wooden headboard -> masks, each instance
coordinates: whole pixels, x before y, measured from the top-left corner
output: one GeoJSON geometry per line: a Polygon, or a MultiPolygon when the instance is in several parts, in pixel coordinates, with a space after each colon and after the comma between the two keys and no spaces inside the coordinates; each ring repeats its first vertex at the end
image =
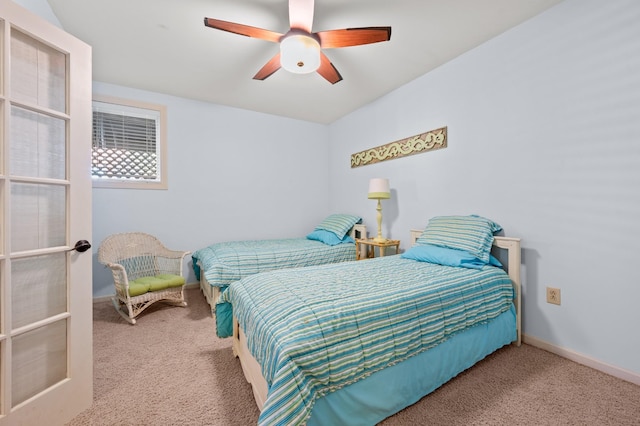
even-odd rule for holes
{"type": "MultiPolygon", "coordinates": [[[[517,340],[517,345],[520,346],[521,342],[521,254],[520,238],[495,236],[493,244],[497,248],[507,250],[508,256],[507,260],[506,271],[513,283],[514,287],[514,302],[516,310],[517,340]]],[[[416,229],[410,229],[410,246],[415,245],[416,241],[423,231],[416,229]]]]}

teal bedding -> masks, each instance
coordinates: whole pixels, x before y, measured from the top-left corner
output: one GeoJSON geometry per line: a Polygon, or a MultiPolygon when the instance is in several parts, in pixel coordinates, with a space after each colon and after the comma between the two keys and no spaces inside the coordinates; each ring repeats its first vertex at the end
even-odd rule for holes
{"type": "Polygon", "coordinates": [[[487,322],[467,329],[452,336],[443,342],[404,361],[378,371],[364,379],[325,395],[316,401],[306,426],[320,426],[324,425],[339,426],[368,426],[376,424],[393,414],[413,404],[445,383],[498,349],[516,340],[517,334],[514,325],[516,313],[513,305],[510,310],[487,322]]]}
{"type": "Polygon", "coordinates": [[[216,243],[198,250],[192,254],[194,273],[199,281],[202,272],[211,286],[224,287],[244,277],[258,273],[278,269],[310,266],[355,260],[355,243],[347,242],[331,246],[318,241],[305,238],[293,238],[289,239],[278,239],[235,241],[216,243]]]}
{"type": "MultiPolygon", "coordinates": [[[[405,362],[468,330],[491,322],[512,309],[513,290],[511,281],[503,269],[487,265],[478,270],[437,265],[394,256],[388,256],[364,261],[275,271],[251,276],[230,285],[221,297],[221,303],[231,302],[234,316],[245,331],[250,352],[260,364],[269,388],[267,399],[259,419],[261,425],[283,425],[302,424],[309,420],[315,403],[334,392],[344,389],[388,368],[405,362]]],[[[509,321],[510,337],[515,337],[515,319],[509,321]]]]}

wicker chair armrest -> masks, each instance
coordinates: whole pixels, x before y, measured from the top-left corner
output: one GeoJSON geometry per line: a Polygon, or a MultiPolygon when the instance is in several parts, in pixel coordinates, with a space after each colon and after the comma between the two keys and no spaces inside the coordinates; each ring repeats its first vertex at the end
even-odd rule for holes
{"type": "Polygon", "coordinates": [[[114,272],[121,272],[125,274],[126,274],[126,271],[123,265],[117,263],[105,262],[104,265],[105,266],[109,268],[114,272]]]}
{"type": "Polygon", "coordinates": [[[115,286],[118,294],[125,294],[128,292],[129,284],[128,279],[127,272],[124,266],[116,263],[107,262],[103,264],[110,269],[111,269],[115,286]]]}
{"type": "Polygon", "coordinates": [[[182,251],[164,250],[156,255],[158,269],[158,273],[168,273],[183,276],[183,262],[185,257],[192,253],[188,251],[182,251]]]}
{"type": "Polygon", "coordinates": [[[182,259],[192,253],[189,251],[172,250],[165,248],[158,248],[155,254],[159,257],[170,258],[175,258],[182,259]]]}

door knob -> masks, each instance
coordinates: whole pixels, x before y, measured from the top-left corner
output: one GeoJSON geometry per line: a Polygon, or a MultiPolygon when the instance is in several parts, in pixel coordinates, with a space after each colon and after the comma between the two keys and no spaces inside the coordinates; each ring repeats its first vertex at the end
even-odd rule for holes
{"type": "Polygon", "coordinates": [[[78,240],[75,245],[70,251],[74,250],[81,253],[86,251],[91,248],[91,244],[86,240],[78,240]]]}

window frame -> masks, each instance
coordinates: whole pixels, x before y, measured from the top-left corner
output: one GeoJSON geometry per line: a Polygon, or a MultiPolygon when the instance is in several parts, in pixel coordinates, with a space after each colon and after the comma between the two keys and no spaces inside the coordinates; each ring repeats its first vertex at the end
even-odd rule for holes
{"type": "MultiPolygon", "coordinates": [[[[168,189],[168,183],[167,166],[168,162],[167,155],[167,109],[164,105],[148,103],[140,101],[94,94],[92,101],[92,117],[95,102],[106,104],[111,104],[128,108],[152,111],[159,114],[158,133],[156,136],[156,150],[159,155],[159,180],[155,181],[143,180],[134,180],[111,178],[106,179],[94,178],[91,172],[92,187],[98,188],[135,189],[145,189],[164,190],[168,189]]],[[[93,138],[91,144],[91,151],[93,157],[93,138]]]]}

